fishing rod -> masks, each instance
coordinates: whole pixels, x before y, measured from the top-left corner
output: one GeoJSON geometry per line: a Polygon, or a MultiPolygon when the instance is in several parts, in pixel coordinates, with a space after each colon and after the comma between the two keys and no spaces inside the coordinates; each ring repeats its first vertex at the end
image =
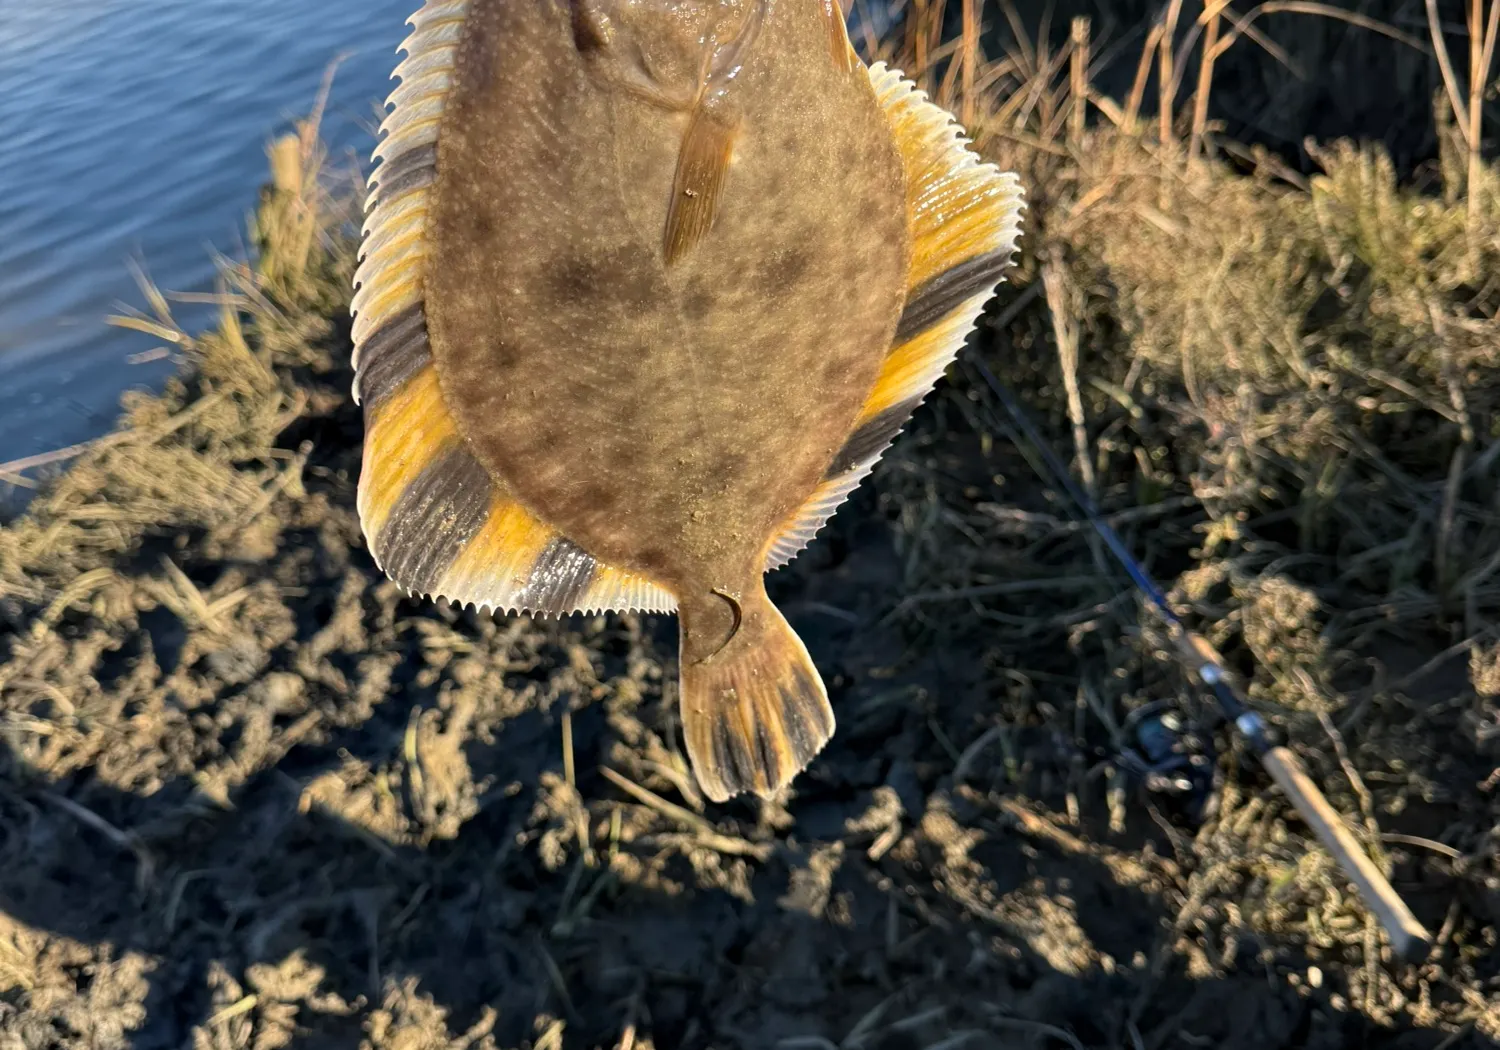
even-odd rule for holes
{"type": "Polygon", "coordinates": [[[976,350],[965,357],[1004,406],[1015,425],[1042,458],[1039,473],[1067,494],[1134,584],[1167,625],[1167,633],[1184,668],[1212,691],[1219,707],[1358,890],[1367,907],[1385,929],[1396,956],[1413,963],[1426,958],[1432,938],[1358,842],[1337,811],[1328,802],[1300,760],[1287,746],[1271,744],[1264,721],[1249,706],[1241,688],[1216,649],[1200,634],[1188,628],[1170,607],[1163,591],[1135,557],[1039,431],[1012,392],[997,379],[976,350]]]}

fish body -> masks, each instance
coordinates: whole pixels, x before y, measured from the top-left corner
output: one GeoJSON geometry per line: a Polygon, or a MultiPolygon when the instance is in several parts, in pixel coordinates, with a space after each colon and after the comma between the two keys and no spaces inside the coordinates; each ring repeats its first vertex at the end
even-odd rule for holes
{"type": "Polygon", "coordinates": [[[977,162],[949,117],[890,69],[865,67],[851,50],[835,0],[431,0],[416,16],[373,184],[355,307],[356,391],[367,417],[359,512],[375,558],[408,590],[481,606],[555,614],[603,608],[677,611],[681,630],[681,707],[687,751],[702,789],[714,801],[745,791],[773,795],[807,765],[834,732],[834,713],[806,649],[764,593],[763,573],[793,558],[866,474],[952,358],[1007,265],[1017,237],[1021,195],[1014,179],[977,162]]]}

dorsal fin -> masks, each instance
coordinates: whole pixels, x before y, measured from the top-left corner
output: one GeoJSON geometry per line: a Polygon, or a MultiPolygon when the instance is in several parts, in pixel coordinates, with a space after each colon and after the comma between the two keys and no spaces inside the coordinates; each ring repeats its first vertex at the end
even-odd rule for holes
{"type": "Polygon", "coordinates": [[[1023,201],[1018,178],[980,160],[952,116],[936,105],[898,72],[878,62],[867,71],[896,139],[908,178],[908,215],[913,251],[905,305],[892,346],[851,434],[814,494],[788,521],[768,547],[766,569],[775,569],[795,558],[870,471],[958,353],[1010,263],[1018,242],[1023,201]]]}
{"type": "Polygon", "coordinates": [[[365,415],[365,440],[357,503],[362,527],[376,564],[407,591],[485,609],[553,614],[616,610],[672,611],[676,598],[650,581],[597,561],[521,506],[471,455],[443,398],[431,352],[423,298],[431,195],[438,176],[438,139],[464,19],[471,0],[430,0],[411,19],[414,30],[401,47],[408,55],[394,72],[403,82],[391,96],[367,199],[367,214],[354,300],[354,395],[365,415]]]}

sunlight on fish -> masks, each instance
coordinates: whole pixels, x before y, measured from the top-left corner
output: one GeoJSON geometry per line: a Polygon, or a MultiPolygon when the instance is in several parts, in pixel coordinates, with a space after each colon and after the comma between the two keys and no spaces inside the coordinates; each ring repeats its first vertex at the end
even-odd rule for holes
{"type": "Polygon", "coordinates": [[[408,591],[486,609],[552,614],[609,610],[677,611],[680,627],[681,715],[688,754],[703,793],[716,802],[747,791],[770,798],[803,771],[834,733],[834,712],[806,648],[765,594],[763,574],[793,559],[862,480],[954,358],[1011,261],[1023,201],[1017,178],[979,161],[951,117],[893,69],[863,65],[851,47],[837,0],[430,0],[416,15],[376,158],[354,306],[355,390],[367,423],[358,505],[364,532],[381,569],[408,591]]]}

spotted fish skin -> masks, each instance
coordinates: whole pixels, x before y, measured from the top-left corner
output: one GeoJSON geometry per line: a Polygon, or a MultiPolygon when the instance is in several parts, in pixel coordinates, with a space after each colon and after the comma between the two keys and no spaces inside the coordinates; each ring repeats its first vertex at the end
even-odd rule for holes
{"type": "Polygon", "coordinates": [[[858,62],[834,0],[431,0],[418,14],[376,174],[356,304],[356,386],[368,423],[360,518],[379,564],[409,590],[486,607],[559,614],[581,609],[645,608],[680,614],[683,737],[700,786],[710,799],[780,792],[826,744],[836,725],[824,686],[804,646],[764,593],[763,572],[793,558],[872,467],[960,347],[1014,251],[1021,205],[1016,180],[978,162],[950,118],[895,72],[858,62]]]}
{"type": "MultiPolygon", "coordinates": [[[[676,77],[663,75],[662,94],[686,94],[689,110],[672,110],[619,85],[636,41],[656,25],[616,27],[620,62],[578,48],[571,11],[561,4],[476,0],[458,54],[457,83],[444,118],[434,212],[427,315],[444,396],[476,455],[542,517],[596,556],[655,578],[679,597],[752,589],[770,536],[819,484],[873,384],[903,307],[909,241],[902,162],[866,75],[834,68],[820,6],[805,0],[766,0],[758,37],[732,84],[706,103],[737,128],[713,230],[670,265],[665,242],[685,136],[700,116],[676,77]]],[[[689,55],[668,71],[696,67],[689,55]]]]}

